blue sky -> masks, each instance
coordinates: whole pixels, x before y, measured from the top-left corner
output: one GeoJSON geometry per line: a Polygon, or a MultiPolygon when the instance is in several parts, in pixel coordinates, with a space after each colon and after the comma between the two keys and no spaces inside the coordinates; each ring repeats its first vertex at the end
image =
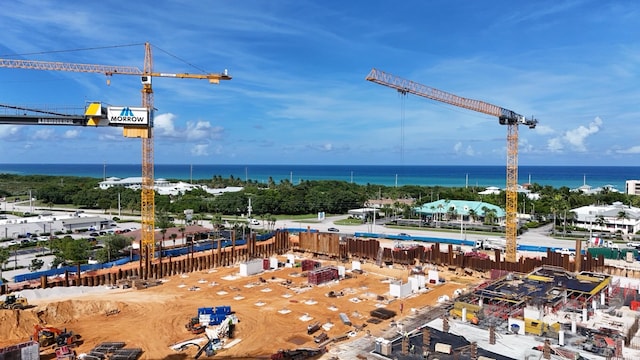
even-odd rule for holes
{"type": "MultiPolygon", "coordinates": [[[[13,1],[4,2],[0,17],[0,58],[54,61],[143,67],[144,41],[153,44],[154,71],[176,73],[229,72],[233,80],[210,86],[205,80],[154,78],[155,132],[155,162],[159,164],[309,164],[500,165],[506,163],[506,129],[494,117],[410,95],[403,99],[395,90],[364,80],[372,67],[460,96],[485,101],[540,120],[535,130],[520,126],[519,164],[524,165],[640,165],[640,85],[640,1],[418,1],[154,1],[152,5],[145,1],[13,1]]],[[[139,139],[123,138],[120,128],[98,128],[0,125],[0,163],[140,163],[141,148],[139,139]]],[[[0,103],[36,107],[81,107],[89,100],[117,106],[140,106],[140,85],[138,76],[113,76],[109,87],[103,74],[0,68],[0,103]]]]}

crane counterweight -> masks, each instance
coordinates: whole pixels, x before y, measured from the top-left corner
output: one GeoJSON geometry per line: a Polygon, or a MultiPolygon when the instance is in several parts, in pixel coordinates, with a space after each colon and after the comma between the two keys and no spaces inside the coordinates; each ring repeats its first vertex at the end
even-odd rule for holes
{"type": "MultiPolygon", "coordinates": [[[[141,77],[142,85],[142,107],[149,109],[149,126],[145,128],[127,126],[123,127],[123,135],[127,137],[142,138],[142,175],[141,210],[142,235],[141,240],[141,265],[144,269],[143,278],[147,278],[149,274],[150,261],[155,257],[155,218],[153,158],[153,90],[151,84],[152,77],[161,77],[199,79],[206,79],[210,83],[217,84],[222,80],[231,80],[227,70],[222,73],[196,74],[184,73],[159,73],[153,72],[153,62],[151,52],[151,44],[147,42],[145,46],[145,53],[143,70],[133,66],[121,66],[42,61],[11,59],[0,59],[0,68],[17,68],[39,70],[101,73],[107,75],[107,86],[112,75],[133,75],[141,77]]],[[[60,125],[71,125],[68,119],[62,119],[66,122],[60,125]]],[[[76,121],[86,124],[84,118],[80,118],[76,121]]],[[[93,119],[93,124],[97,120],[93,119]]]]}

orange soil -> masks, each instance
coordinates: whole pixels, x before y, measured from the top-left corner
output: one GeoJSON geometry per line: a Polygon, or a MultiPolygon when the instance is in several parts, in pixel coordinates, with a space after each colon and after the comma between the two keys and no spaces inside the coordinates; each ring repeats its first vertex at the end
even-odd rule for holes
{"type": "MultiPolygon", "coordinates": [[[[376,308],[378,294],[389,300],[389,278],[402,279],[405,283],[409,274],[407,269],[380,268],[372,264],[362,264],[364,273],[336,283],[310,287],[298,268],[285,268],[249,277],[239,277],[237,266],[170,277],[163,285],[142,290],[118,289],[100,294],[90,294],[68,299],[50,299],[28,300],[36,307],[21,311],[0,311],[0,346],[12,345],[30,338],[34,325],[41,321],[49,325],[70,330],[81,335],[84,342],[77,349],[78,354],[87,352],[101,342],[122,341],[129,347],[143,348],[142,359],[191,358],[195,353],[194,347],[179,354],[169,348],[172,344],[197,337],[187,332],[184,326],[190,318],[197,316],[197,308],[229,305],[240,320],[235,329],[234,338],[242,340],[232,348],[221,350],[217,356],[256,357],[266,356],[280,349],[316,346],[312,336],[307,335],[306,326],[317,321],[323,324],[330,322],[334,325],[327,333],[330,338],[354,330],[340,321],[339,313],[347,314],[355,326],[365,324],[371,310],[376,308]],[[342,297],[330,298],[325,295],[331,290],[345,293],[342,297]],[[305,314],[314,319],[307,322],[298,319],[305,314]],[[118,314],[107,316],[110,310],[118,310],[118,314]],[[289,314],[280,314],[283,309],[291,310],[289,314]],[[293,283],[288,286],[282,284],[289,279],[293,283]],[[193,287],[199,287],[198,291],[189,291],[193,287]],[[260,276],[267,282],[259,282],[260,276]],[[337,311],[330,310],[332,305],[337,311]]],[[[441,272],[449,281],[441,285],[428,285],[428,292],[386,304],[386,308],[398,312],[397,319],[416,309],[436,304],[438,296],[447,295],[452,298],[455,290],[469,286],[476,279],[459,277],[441,272]],[[400,314],[400,303],[404,307],[404,314],[400,314]]],[[[367,329],[375,336],[389,327],[390,319],[376,325],[367,323],[367,329]]],[[[323,265],[340,265],[331,261],[323,261],[323,265]]]]}

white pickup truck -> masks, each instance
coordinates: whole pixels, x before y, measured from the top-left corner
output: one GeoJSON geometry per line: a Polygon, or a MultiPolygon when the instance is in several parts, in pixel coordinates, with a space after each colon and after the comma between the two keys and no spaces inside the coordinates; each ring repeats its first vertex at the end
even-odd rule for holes
{"type": "Polygon", "coordinates": [[[574,256],[575,256],[575,252],[570,250],[571,249],[566,248],[562,248],[560,249],[556,249],[555,252],[558,253],[565,255],[574,256]]]}

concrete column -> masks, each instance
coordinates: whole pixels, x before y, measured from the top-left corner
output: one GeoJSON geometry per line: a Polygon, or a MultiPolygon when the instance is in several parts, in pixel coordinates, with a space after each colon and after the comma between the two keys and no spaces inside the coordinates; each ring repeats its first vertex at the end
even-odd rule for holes
{"type": "Polygon", "coordinates": [[[560,346],[564,346],[565,344],[565,334],[564,330],[560,330],[559,333],[559,344],[560,346]]]}
{"type": "Polygon", "coordinates": [[[585,306],[582,310],[582,321],[586,323],[588,320],[588,312],[586,307],[585,306]]]}
{"type": "Polygon", "coordinates": [[[572,334],[576,334],[577,332],[577,326],[575,316],[573,319],[572,317],[571,326],[571,330],[572,334]]]}
{"type": "Polygon", "coordinates": [[[605,294],[606,293],[602,292],[600,294],[600,303],[603,307],[605,304],[605,294]]]}
{"type": "Polygon", "coordinates": [[[466,307],[462,309],[462,322],[466,322],[467,313],[467,309],[466,307]]]}

